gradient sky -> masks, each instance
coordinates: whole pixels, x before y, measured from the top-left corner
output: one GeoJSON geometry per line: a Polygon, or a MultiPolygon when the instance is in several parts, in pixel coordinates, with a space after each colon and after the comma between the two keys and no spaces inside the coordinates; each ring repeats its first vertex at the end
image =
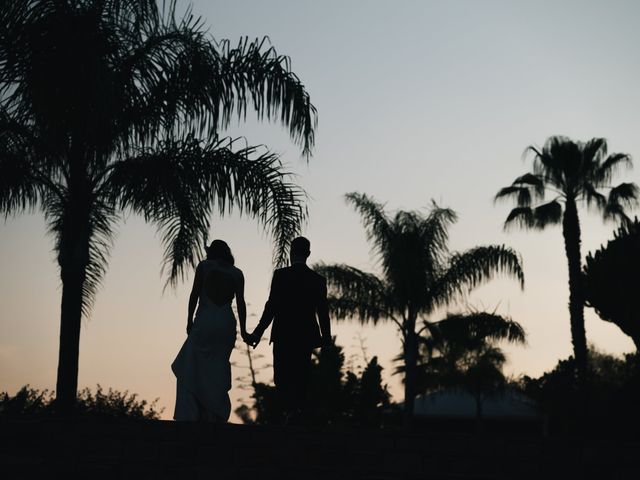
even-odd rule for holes
{"type": "MultiPolygon", "coordinates": [[[[279,125],[259,124],[252,119],[225,132],[278,152],[309,194],[310,221],[304,232],[312,241],[312,261],[343,262],[371,271],[376,270],[358,215],[343,202],[345,192],[365,192],[387,203],[389,210],[427,208],[431,198],[459,213],[459,221],[451,230],[451,247],[457,251],[484,244],[508,244],[523,255],[526,285],[523,293],[514,281],[498,280],[475,291],[467,303],[450,309],[485,308],[511,317],[526,326],[529,345],[509,349],[508,373],[538,375],[571,353],[566,262],[559,227],[543,232],[502,231],[509,204],[493,205],[492,196],[531,166],[520,158],[527,144],[541,145],[548,136],[560,133],[582,141],[598,135],[608,138],[610,151],[623,151],[640,158],[640,31],[637,27],[640,3],[632,1],[343,1],[202,1],[192,2],[195,15],[202,15],[215,39],[268,36],[279,53],[291,56],[293,69],[307,87],[320,114],[315,155],[307,165],[279,125]]],[[[120,226],[108,272],[90,318],[83,321],[79,385],[100,385],[136,392],[144,399],[160,398],[166,419],[173,413],[175,381],[169,367],[184,338],[189,284],[163,292],[164,279],[160,277],[161,245],[153,228],[131,214],[120,226]]],[[[39,213],[9,219],[0,226],[0,389],[15,392],[21,385],[54,388],[58,344],[60,287],[50,238],[39,213]]],[[[235,216],[214,220],[211,237],[227,239],[246,278],[249,311],[258,315],[267,295],[271,274],[271,244],[254,221],[235,216]]],[[[392,325],[362,327],[355,323],[334,324],[334,332],[355,367],[363,362],[358,337],[363,338],[370,355],[378,355],[386,368],[383,372],[396,399],[401,399],[400,378],[390,375],[400,343],[392,325]]],[[[620,353],[634,350],[630,339],[586,309],[587,339],[605,352],[620,353]]],[[[583,209],[583,253],[596,248],[612,236],[613,228],[583,209]]],[[[238,364],[233,377],[244,374],[241,341],[231,358],[238,364]]],[[[258,363],[270,363],[271,352],[264,340],[255,352],[264,356],[258,363]]],[[[640,182],[640,169],[620,174],[619,180],[640,182]]],[[[234,387],[231,399],[248,398],[249,392],[234,387]]],[[[260,372],[263,381],[271,380],[270,368],[260,372]]]]}

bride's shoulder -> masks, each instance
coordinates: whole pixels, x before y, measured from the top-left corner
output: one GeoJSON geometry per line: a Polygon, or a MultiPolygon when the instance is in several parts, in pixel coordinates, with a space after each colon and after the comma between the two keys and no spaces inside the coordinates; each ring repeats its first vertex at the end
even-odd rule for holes
{"type": "Polygon", "coordinates": [[[239,278],[244,278],[244,276],[243,271],[239,268],[235,266],[231,266],[231,271],[239,278]]]}

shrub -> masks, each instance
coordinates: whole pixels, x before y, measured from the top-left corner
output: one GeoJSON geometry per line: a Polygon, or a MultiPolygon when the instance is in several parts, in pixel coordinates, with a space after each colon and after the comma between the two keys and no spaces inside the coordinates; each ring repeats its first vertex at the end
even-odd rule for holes
{"type": "MultiPolygon", "coordinates": [[[[110,419],[143,419],[158,420],[162,411],[157,409],[158,398],[150,403],[145,400],[139,400],[137,394],[131,394],[127,391],[121,392],[110,388],[105,392],[101,386],[97,385],[95,393],[88,388],[81,390],[77,396],[75,412],[77,416],[87,418],[110,419]]],[[[55,412],[54,393],[46,389],[41,391],[25,385],[13,397],[6,392],[0,393],[0,418],[41,417],[52,416],[55,412]]]]}

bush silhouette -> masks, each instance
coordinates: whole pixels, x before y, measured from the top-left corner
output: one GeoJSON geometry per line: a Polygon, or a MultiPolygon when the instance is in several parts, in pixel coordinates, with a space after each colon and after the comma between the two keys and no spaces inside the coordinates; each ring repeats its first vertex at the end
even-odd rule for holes
{"type": "Polygon", "coordinates": [[[602,319],[613,323],[634,341],[637,350],[640,351],[640,302],[638,296],[638,278],[640,274],[640,224],[637,219],[632,223],[621,227],[615,234],[614,238],[601,248],[587,256],[584,270],[585,288],[585,298],[588,306],[593,307],[602,319]]]}
{"type": "MultiPolygon", "coordinates": [[[[341,425],[375,427],[381,427],[393,422],[393,418],[388,415],[390,407],[390,395],[382,381],[382,368],[378,363],[377,357],[373,357],[367,364],[359,375],[351,371],[345,371],[344,366],[345,358],[341,347],[336,347],[314,353],[309,382],[308,405],[303,406],[304,420],[307,424],[324,425],[341,425]]],[[[253,407],[242,405],[236,409],[236,413],[245,423],[272,424],[282,423],[284,413],[279,401],[275,387],[256,381],[253,385],[253,407]],[[249,408],[255,411],[255,421],[248,412],[249,408]]]]}
{"type": "MultiPolygon", "coordinates": [[[[105,392],[101,386],[97,385],[94,393],[87,387],[78,392],[77,407],[77,415],[81,417],[99,419],[136,419],[159,420],[162,410],[156,410],[157,399],[149,403],[145,400],[139,400],[137,394],[131,394],[127,391],[121,392],[110,388],[105,392]]],[[[0,418],[45,417],[52,415],[54,411],[54,393],[47,390],[40,391],[25,385],[13,397],[6,392],[0,393],[0,418]]]]}

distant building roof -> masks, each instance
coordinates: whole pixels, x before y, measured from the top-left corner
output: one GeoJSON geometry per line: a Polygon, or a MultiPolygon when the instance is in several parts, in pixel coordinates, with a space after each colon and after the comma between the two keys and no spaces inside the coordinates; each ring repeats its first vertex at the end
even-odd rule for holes
{"type": "MultiPolygon", "coordinates": [[[[476,407],[475,398],[467,392],[455,389],[437,391],[426,395],[420,395],[416,397],[414,410],[415,416],[472,418],[476,416],[476,407]]],[[[526,396],[512,389],[508,389],[502,393],[491,395],[484,400],[482,406],[482,413],[484,417],[502,418],[506,417],[515,418],[533,418],[541,416],[532,400],[526,396]]]]}

